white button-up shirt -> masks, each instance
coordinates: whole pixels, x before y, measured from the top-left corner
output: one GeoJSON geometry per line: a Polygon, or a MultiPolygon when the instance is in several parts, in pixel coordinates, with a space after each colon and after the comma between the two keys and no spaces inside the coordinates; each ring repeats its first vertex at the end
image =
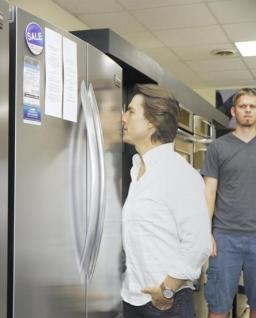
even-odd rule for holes
{"type": "Polygon", "coordinates": [[[137,154],[133,158],[133,166],[131,170],[131,183],[127,199],[123,208],[123,244],[126,256],[126,269],[121,293],[124,301],[136,306],[143,305],[151,300],[151,296],[140,291],[146,287],[159,286],[164,279],[168,275],[174,278],[187,280],[191,281],[198,278],[203,264],[211,253],[211,238],[210,223],[204,193],[204,182],[199,173],[194,169],[178,154],[173,149],[173,144],[167,143],[156,147],[143,154],[143,160],[145,164],[145,173],[137,180],[141,160],[137,154]]]}

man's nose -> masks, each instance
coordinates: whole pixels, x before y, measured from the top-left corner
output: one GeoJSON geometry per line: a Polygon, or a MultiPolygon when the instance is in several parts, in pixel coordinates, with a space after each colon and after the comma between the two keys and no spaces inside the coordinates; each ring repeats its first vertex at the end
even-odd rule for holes
{"type": "Polygon", "coordinates": [[[122,115],[122,121],[123,123],[126,122],[127,116],[127,112],[124,112],[122,115]]]}

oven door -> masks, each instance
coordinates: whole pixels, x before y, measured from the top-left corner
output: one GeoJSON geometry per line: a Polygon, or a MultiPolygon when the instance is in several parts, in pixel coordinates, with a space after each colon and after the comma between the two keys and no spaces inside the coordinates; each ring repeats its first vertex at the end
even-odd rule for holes
{"type": "Polygon", "coordinates": [[[185,129],[187,131],[191,133],[193,133],[193,113],[182,105],[180,104],[179,103],[180,109],[179,114],[178,125],[181,129],[185,129]]]}
{"type": "Polygon", "coordinates": [[[206,151],[207,151],[207,144],[198,142],[200,143],[194,143],[194,148],[193,163],[193,167],[199,171],[202,167],[206,151]]]}
{"type": "Polygon", "coordinates": [[[206,137],[207,138],[211,138],[212,134],[211,123],[202,117],[200,116],[194,115],[194,134],[200,136],[206,137]]]}
{"type": "Polygon", "coordinates": [[[184,132],[182,132],[179,130],[178,129],[178,133],[175,139],[174,144],[174,150],[182,156],[186,161],[192,165],[193,165],[193,144],[190,140],[190,135],[184,132]]]}

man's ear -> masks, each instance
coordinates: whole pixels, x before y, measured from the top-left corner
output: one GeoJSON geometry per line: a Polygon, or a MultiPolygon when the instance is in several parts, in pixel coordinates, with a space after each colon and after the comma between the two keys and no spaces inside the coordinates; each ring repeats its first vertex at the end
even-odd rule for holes
{"type": "Polygon", "coordinates": [[[232,117],[235,117],[235,108],[233,105],[230,109],[230,114],[231,112],[232,117]]]}
{"type": "Polygon", "coordinates": [[[148,122],[148,128],[151,128],[149,129],[154,128],[156,127],[150,122],[148,122]]]}

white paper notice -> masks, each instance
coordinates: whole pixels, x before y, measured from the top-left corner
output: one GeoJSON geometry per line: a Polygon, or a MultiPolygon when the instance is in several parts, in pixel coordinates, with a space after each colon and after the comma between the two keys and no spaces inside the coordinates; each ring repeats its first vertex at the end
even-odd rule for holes
{"type": "Polygon", "coordinates": [[[62,67],[62,36],[58,33],[50,29],[45,28],[45,64],[46,78],[45,101],[45,114],[61,118],[62,116],[62,96],[63,90],[62,67]]]}
{"type": "Polygon", "coordinates": [[[63,37],[63,52],[64,74],[64,83],[63,106],[63,118],[70,121],[77,122],[78,97],[78,89],[77,66],[77,44],[73,41],[72,41],[67,38],[63,37]]]}

